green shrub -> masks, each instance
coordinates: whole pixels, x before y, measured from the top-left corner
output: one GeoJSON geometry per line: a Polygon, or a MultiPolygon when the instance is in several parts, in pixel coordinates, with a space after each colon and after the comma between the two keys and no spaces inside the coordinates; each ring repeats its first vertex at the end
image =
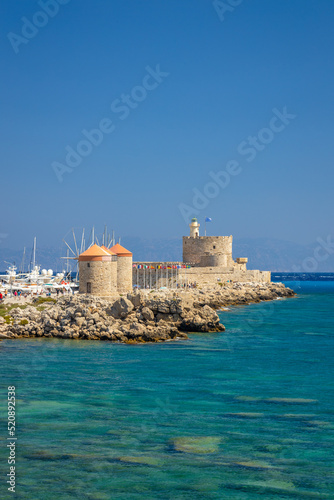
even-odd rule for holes
{"type": "Polygon", "coordinates": [[[56,299],[49,297],[39,297],[34,301],[34,305],[40,305],[44,303],[56,303],[57,301],[56,299]]]}
{"type": "Polygon", "coordinates": [[[9,305],[1,304],[0,307],[0,316],[5,317],[11,310],[17,308],[24,309],[28,306],[24,305],[15,304],[9,305]]]}
{"type": "Polygon", "coordinates": [[[27,319],[23,319],[20,321],[20,325],[24,326],[24,325],[28,324],[28,320],[27,319]]]}

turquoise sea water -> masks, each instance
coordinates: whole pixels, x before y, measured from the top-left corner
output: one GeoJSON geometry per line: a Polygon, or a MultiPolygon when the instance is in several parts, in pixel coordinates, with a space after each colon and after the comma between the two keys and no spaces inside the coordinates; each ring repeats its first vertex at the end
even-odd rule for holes
{"type": "Polygon", "coordinates": [[[227,332],[190,335],[190,340],[171,343],[133,346],[99,342],[43,339],[4,341],[0,344],[1,372],[1,442],[0,455],[1,473],[0,498],[45,500],[54,499],[231,499],[236,500],[334,498],[333,450],[334,440],[334,389],[333,370],[334,348],[334,282],[304,282],[298,284],[298,297],[230,309],[220,314],[227,332]],[[7,471],[6,388],[15,384],[17,402],[16,495],[7,492],[6,477],[7,471]]]}

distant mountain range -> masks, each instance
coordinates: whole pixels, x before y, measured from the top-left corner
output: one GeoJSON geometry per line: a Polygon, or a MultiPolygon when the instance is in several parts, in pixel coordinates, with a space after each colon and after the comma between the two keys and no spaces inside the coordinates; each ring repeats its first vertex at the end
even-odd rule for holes
{"type": "MultiPolygon", "coordinates": [[[[233,246],[233,257],[249,257],[248,268],[276,271],[301,272],[334,272],[334,253],[329,253],[324,250],[319,253],[314,251],[319,246],[319,242],[311,245],[302,245],[277,239],[261,238],[259,239],[234,239],[233,246]]],[[[149,239],[137,237],[124,237],[120,243],[133,252],[135,261],[182,261],[182,239],[167,239],[159,238],[149,239]]],[[[43,247],[45,248],[37,248],[36,261],[43,268],[50,268],[58,272],[65,268],[66,262],[59,257],[64,256],[64,251],[43,247]]],[[[8,266],[5,261],[13,263],[19,268],[22,260],[22,251],[0,248],[0,270],[4,271],[8,266]]],[[[26,270],[31,257],[29,249],[26,254],[24,266],[26,270]]],[[[70,260],[70,266],[75,268],[75,261],[70,260]]]]}

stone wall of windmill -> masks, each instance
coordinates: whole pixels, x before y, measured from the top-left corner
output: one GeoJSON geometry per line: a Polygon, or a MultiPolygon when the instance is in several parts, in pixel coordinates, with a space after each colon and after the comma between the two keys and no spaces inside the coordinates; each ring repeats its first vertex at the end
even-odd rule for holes
{"type": "Polygon", "coordinates": [[[89,249],[79,255],[79,293],[87,293],[93,295],[107,298],[117,293],[117,256],[111,254],[97,245],[92,245],[89,249]]]}
{"type": "Polygon", "coordinates": [[[129,251],[125,258],[124,255],[126,249],[121,248],[122,255],[118,256],[117,253],[109,249],[94,244],[84,252],[80,254],[78,258],[79,264],[79,293],[84,293],[107,298],[117,294],[117,293],[132,290],[132,255],[129,251]]]}

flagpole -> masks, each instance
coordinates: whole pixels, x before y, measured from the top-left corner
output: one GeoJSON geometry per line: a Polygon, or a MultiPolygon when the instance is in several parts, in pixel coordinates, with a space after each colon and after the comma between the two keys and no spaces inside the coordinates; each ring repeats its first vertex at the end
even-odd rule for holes
{"type": "Polygon", "coordinates": [[[206,235],[206,216],[205,218],[205,237],[206,235]]]}

